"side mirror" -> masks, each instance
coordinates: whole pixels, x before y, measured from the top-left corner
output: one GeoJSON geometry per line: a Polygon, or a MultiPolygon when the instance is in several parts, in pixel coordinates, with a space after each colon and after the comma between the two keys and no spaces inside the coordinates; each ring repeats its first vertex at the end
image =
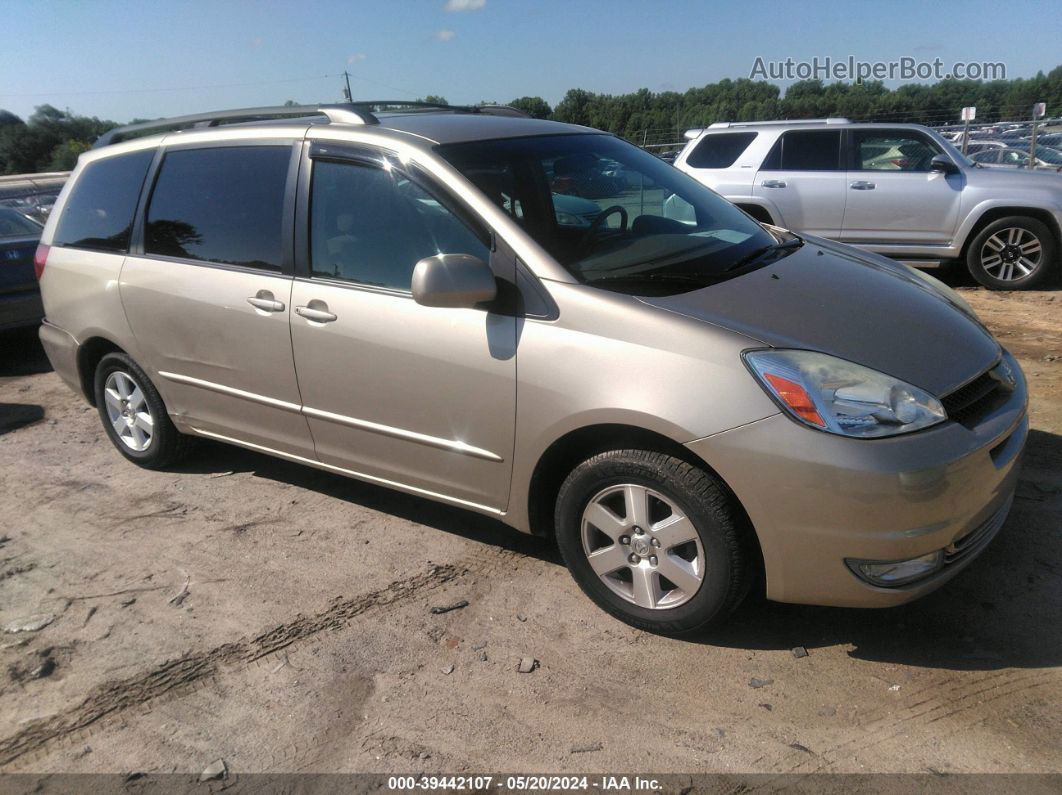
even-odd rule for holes
{"type": "Polygon", "coordinates": [[[937,154],[931,160],[929,164],[929,168],[931,172],[938,172],[946,174],[954,174],[960,172],[958,167],[946,154],[937,154]]]}
{"type": "Polygon", "coordinates": [[[412,278],[412,294],[415,301],[423,306],[454,308],[469,308],[494,299],[497,293],[495,278],[489,266],[481,260],[473,256],[464,254],[441,254],[421,259],[415,266],[412,278]]]}

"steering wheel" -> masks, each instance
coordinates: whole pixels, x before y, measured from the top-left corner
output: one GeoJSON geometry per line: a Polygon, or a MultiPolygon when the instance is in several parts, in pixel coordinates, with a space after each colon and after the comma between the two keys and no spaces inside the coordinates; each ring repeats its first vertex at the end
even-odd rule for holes
{"type": "Polygon", "coordinates": [[[602,225],[606,218],[615,213],[619,213],[621,217],[620,231],[626,231],[628,224],[628,213],[624,207],[618,205],[614,205],[605,209],[595,217],[579,242],[579,248],[585,248],[589,243],[602,225]]]}

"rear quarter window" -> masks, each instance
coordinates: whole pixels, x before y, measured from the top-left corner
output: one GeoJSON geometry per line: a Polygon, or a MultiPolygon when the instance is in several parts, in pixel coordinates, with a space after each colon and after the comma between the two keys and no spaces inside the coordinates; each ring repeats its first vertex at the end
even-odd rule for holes
{"type": "Polygon", "coordinates": [[[733,133],[710,134],[703,137],[686,159],[688,165],[695,168],[727,168],[731,166],[757,136],[757,132],[739,132],[733,133]]]}
{"type": "Polygon", "coordinates": [[[155,153],[153,148],[98,160],[87,165],[72,188],[51,243],[56,246],[65,246],[111,252],[127,252],[137,202],[148,169],[155,153]]]}

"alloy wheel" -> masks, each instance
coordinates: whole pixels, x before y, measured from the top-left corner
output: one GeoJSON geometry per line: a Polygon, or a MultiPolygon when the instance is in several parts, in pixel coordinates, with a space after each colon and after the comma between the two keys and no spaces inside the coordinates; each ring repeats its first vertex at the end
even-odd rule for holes
{"type": "Polygon", "coordinates": [[[143,392],[130,375],[122,371],[114,371],[109,374],[104,385],[104,396],[108,418],[116,434],[123,444],[135,452],[142,452],[150,446],[154,433],[154,419],[143,392]]]}
{"type": "Polygon", "coordinates": [[[1000,281],[1014,281],[1027,277],[1040,267],[1043,254],[1041,241],[1032,231],[1019,227],[1009,227],[990,235],[985,241],[981,250],[981,265],[988,275],[1000,281]]]}
{"type": "Polygon", "coordinates": [[[609,589],[627,601],[646,609],[668,609],[684,604],[696,594],[704,579],[705,555],[699,535],[692,522],[674,501],[657,491],[635,484],[624,484],[608,487],[590,500],[583,512],[581,530],[583,550],[591,567],[609,589]]]}

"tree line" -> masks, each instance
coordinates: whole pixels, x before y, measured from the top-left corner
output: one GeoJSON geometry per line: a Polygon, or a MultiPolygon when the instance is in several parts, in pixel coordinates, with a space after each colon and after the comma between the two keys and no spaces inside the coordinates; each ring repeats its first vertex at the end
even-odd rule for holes
{"type": "MultiPolygon", "coordinates": [[[[747,79],[727,79],[682,91],[653,92],[644,88],[630,94],[612,95],[571,88],[554,108],[540,96],[514,98],[509,104],[537,117],[603,129],[638,142],[655,143],[661,138],[681,139],[682,130],[721,121],[744,121],[844,116],[855,120],[905,122],[939,125],[958,122],[961,107],[977,106],[977,122],[1029,119],[1034,102],[1046,102],[1048,117],[1062,116],[1062,65],[1034,77],[991,81],[945,80],[932,84],[906,84],[891,90],[878,81],[826,84],[819,80],[799,81],[784,91],[775,84],[747,79]]],[[[72,169],[80,153],[88,149],[97,137],[118,123],[75,114],[44,104],[26,120],[0,109],[0,174],[10,174],[72,169]]],[[[443,97],[429,96],[426,101],[446,103],[443,97]]]]}

